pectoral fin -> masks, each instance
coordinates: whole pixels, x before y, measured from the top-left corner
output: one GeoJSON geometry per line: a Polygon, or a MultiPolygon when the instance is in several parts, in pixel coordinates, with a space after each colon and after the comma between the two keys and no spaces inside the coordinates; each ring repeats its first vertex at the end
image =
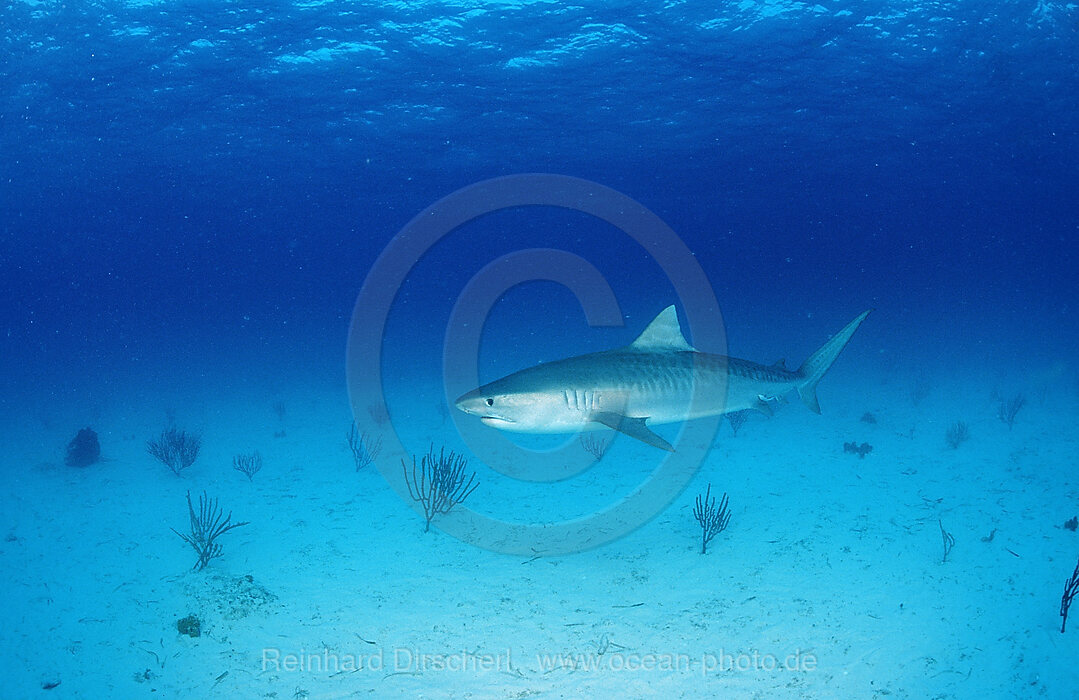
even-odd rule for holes
{"type": "Polygon", "coordinates": [[[592,420],[650,445],[667,451],[674,452],[674,448],[666,441],[648,428],[645,424],[646,418],[634,418],[611,412],[598,412],[591,415],[592,420]]]}
{"type": "Polygon", "coordinates": [[[786,399],[783,395],[770,395],[758,394],[757,401],[752,407],[754,409],[770,417],[774,414],[773,404],[779,405],[788,403],[786,399]]]}
{"type": "Polygon", "coordinates": [[[759,397],[752,408],[770,417],[774,415],[774,411],[770,402],[759,397]]]}

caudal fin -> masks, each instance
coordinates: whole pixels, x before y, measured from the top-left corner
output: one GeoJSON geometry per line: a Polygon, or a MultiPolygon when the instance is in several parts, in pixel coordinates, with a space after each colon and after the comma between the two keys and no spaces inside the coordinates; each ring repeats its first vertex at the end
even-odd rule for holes
{"type": "Polygon", "coordinates": [[[798,371],[804,378],[797,388],[800,397],[805,405],[811,410],[819,414],[820,409],[816,394],[816,390],[818,383],[850,340],[854,333],[873,309],[869,309],[861,314],[848,324],[838,333],[832,337],[819,349],[806,360],[798,371]]]}

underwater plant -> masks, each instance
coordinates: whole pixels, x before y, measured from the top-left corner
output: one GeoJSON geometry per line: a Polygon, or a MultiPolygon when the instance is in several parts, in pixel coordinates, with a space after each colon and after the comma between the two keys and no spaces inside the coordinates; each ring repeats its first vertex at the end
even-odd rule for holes
{"type": "Polygon", "coordinates": [[[1079,590],[1079,563],[1078,561],[1071,577],[1065,583],[1064,591],[1061,602],[1060,613],[1062,620],[1061,633],[1065,632],[1067,617],[1072,603],[1079,590]]]}
{"type": "Polygon", "coordinates": [[[579,441],[583,449],[591,455],[595,461],[599,461],[604,455],[609,445],[609,441],[598,437],[590,433],[579,435],[579,441]]]}
{"type": "Polygon", "coordinates": [[[964,442],[970,439],[969,429],[965,423],[961,421],[957,421],[948,428],[945,436],[946,442],[951,449],[956,449],[964,442]]]}
{"type": "Polygon", "coordinates": [[[197,515],[193,507],[189,490],[187,496],[191,531],[189,535],[170,528],[196,551],[198,559],[193,568],[196,572],[204,569],[211,560],[222,555],[222,547],[215,541],[219,536],[235,528],[248,524],[248,522],[231,523],[231,510],[226,517],[218,506],[216,499],[210,499],[204,491],[199,497],[200,506],[197,515]]]}
{"type": "Polygon", "coordinates": [[[170,468],[175,475],[180,476],[181,472],[192,465],[197,458],[201,445],[201,436],[195,433],[189,433],[171,426],[162,432],[158,439],[147,441],[147,452],[170,468]]]}
{"type": "Polygon", "coordinates": [[[262,466],[262,460],[260,452],[256,451],[249,455],[234,455],[233,462],[234,469],[246,475],[251,482],[255,474],[261,470],[262,466]]]}
{"type": "Polygon", "coordinates": [[[717,509],[715,498],[710,496],[710,483],[702,497],[699,493],[696,499],[696,504],[693,515],[702,528],[701,555],[705,554],[707,545],[715,535],[726,529],[730,518],[730,513],[728,507],[728,495],[724,492],[717,509]]]}
{"type": "Polygon", "coordinates": [[[998,416],[1000,420],[1008,426],[1009,430],[1012,429],[1017,413],[1026,405],[1026,399],[1022,394],[1018,394],[1006,401],[1001,398],[998,409],[998,416]]]}
{"type": "Polygon", "coordinates": [[[416,457],[412,456],[411,473],[406,462],[402,459],[402,467],[409,493],[413,500],[421,504],[426,519],[425,532],[429,532],[430,524],[435,514],[446,514],[457,504],[465,500],[478,486],[475,472],[466,477],[467,459],[451,451],[447,454],[444,447],[436,456],[432,446],[427,454],[417,463],[416,457]]]}
{"type": "Polygon", "coordinates": [[[380,452],[382,444],[382,438],[371,439],[366,433],[359,431],[357,425],[353,423],[347,436],[347,442],[353,456],[356,472],[370,465],[377,457],[380,452]]]}

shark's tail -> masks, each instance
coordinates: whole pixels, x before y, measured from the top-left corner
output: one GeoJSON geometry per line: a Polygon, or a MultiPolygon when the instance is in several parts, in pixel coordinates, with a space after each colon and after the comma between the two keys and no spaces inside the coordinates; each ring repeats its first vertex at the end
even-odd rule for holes
{"type": "Polygon", "coordinates": [[[811,410],[819,414],[820,409],[816,394],[816,390],[818,383],[850,340],[852,336],[871,311],[871,309],[862,313],[831,338],[805,361],[798,371],[804,378],[797,388],[800,397],[805,405],[811,410]]]}

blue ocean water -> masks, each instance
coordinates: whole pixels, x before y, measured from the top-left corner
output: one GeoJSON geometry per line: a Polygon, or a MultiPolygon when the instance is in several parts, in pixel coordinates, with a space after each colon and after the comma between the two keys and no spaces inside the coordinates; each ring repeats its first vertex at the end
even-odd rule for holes
{"type": "MultiPolygon", "coordinates": [[[[67,3],[18,1],[3,6],[0,72],[0,424],[11,441],[2,464],[13,487],[0,512],[0,553],[15,598],[0,620],[10,697],[64,697],[333,696],[362,691],[378,696],[867,697],[1074,696],[1076,635],[1059,631],[1060,588],[1079,556],[1079,538],[1064,523],[1079,513],[1075,455],[1079,153],[1079,8],[1068,2],[888,2],[384,3],[67,3]],[[640,485],[663,455],[622,437],[596,466],[558,483],[517,482],[467,443],[446,377],[447,337],[480,332],[471,366],[482,383],[557,358],[626,345],[671,303],[700,349],[793,368],[862,310],[875,309],[820,385],[821,417],[793,399],[772,418],[753,415],[736,437],[724,424],[683,491],[624,538],[535,561],[424,524],[378,472],[396,476],[401,455],[443,445],[467,455],[482,484],[467,505],[492,517],[541,524],[592,515],[640,485]],[[466,187],[528,173],[574,177],[584,192],[616,192],[666,224],[714,290],[722,325],[695,329],[688,299],[651,249],[581,207],[542,206],[549,190],[524,186],[519,201],[448,228],[389,289],[379,362],[348,355],[353,322],[374,313],[360,293],[372,269],[411,237],[418,216],[466,187]],[[552,259],[492,300],[481,327],[454,328],[455,306],[492,261],[532,249],[564,251],[588,262],[616,300],[621,324],[593,326],[552,259]],[[208,571],[188,573],[184,494],[206,490],[248,525],[229,534],[208,571]],[[145,443],[170,424],[201,433],[203,455],[179,480],[146,454],[145,443]],[[708,486],[729,493],[735,517],[703,558],[695,548],[694,497],[708,486]],[[814,670],[709,669],[724,651],[814,655],[814,670]],[[383,659],[355,672],[267,665],[266,649],[383,659]],[[344,436],[353,418],[386,440],[379,467],[355,472],[344,436]],[[100,434],[103,462],[80,470],[64,465],[64,446],[84,426],[100,434]],[[374,421],[346,379],[368,385],[376,374],[384,390],[390,425],[374,421]],[[233,454],[259,449],[267,466],[249,482],[230,468],[233,454]],[[204,619],[205,637],[178,636],[174,622],[190,612],[204,619]],[[952,451],[944,433],[956,420],[969,424],[972,439],[952,451]],[[997,419],[1002,400],[1027,398],[1012,427],[997,419]],[[955,552],[942,564],[940,527],[956,534],[955,552]],[[874,444],[864,459],[842,453],[845,440],[874,444]],[[651,655],[675,668],[629,668],[651,655]],[[465,669],[416,665],[423,654],[465,669]]],[[[525,446],[576,448],[575,435],[514,439],[525,446]]],[[[673,441],[679,425],[656,428],[673,441]]]]}

